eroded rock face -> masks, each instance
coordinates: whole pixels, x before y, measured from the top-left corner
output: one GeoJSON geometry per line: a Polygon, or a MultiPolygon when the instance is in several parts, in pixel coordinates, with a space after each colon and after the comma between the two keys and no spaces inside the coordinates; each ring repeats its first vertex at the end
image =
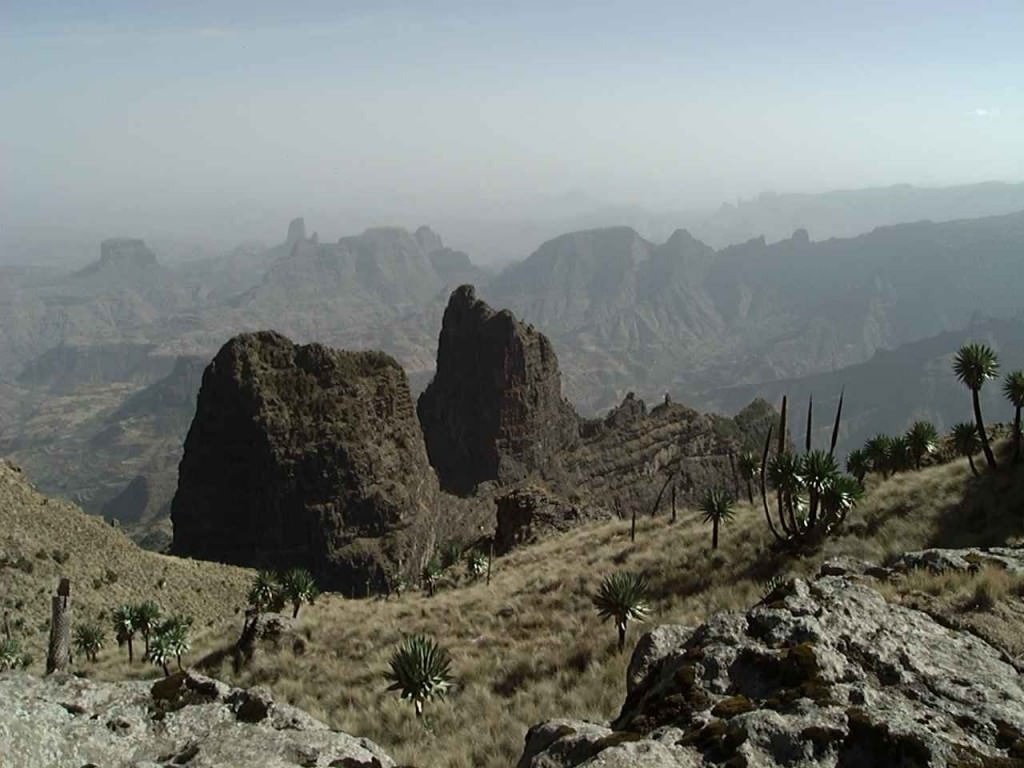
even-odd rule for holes
{"type": "Polygon", "coordinates": [[[155,253],[149,248],[143,240],[130,238],[113,238],[102,241],[99,265],[103,267],[135,267],[144,266],[149,267],[156,266],[157,260],[155,253]]]}
{"type": "Polygon", "coordinates": [[[746,612],[719,613],[698,629],[655,630],[654,637],[640,641],[630,672],[630,689],[619,717],[603,725],[562,720],[532,728],[518,768],[566,768],[579,765],[630,768],[657,766],[685,767],[712,764],[752,767],[786,765],[868,768],[884,765],[943,767],[1024,766],[1024,687],[1020,673],[1001,652],[972,634],[945,628],[924,613],[887,602],[878,592],[848,576],[827,576],[808,583],[797,579],[775,590],[764,603],[746,612]]]}
{"type": "Polygon", "coordinates": [[[437,470],[443,489],[466,495],[484,481],[515,482],[545,467],[557,453],[578,443],[580,426],[575,412],[562,395],[558,361],[550,341],[542,333],[521,322],[508,310],[495,311],[476,297],[474,287],[464,284],[452,293],[445,312],[438,345],[437,374],[419,399],[417,409],[431,463],[437,470]]]}
{"type": "Polygon", "coordinates": [[[611,511],[597,506],[573,504],[539,487],[529,486],[514,489],[495,497],[497,520],[495,539],[495,552],[503,555],[515,547],[535,542],[549,535],[565,532],[584,523],[611,519],[615,515],[611,511]]]}
{"type": "Polygon", "coordinates": [[[138,682],[101,683],[62,674],[40,679],[22,672],[0,673],[0,754],[10,766],[113,766],[186,765],[193,768],[245,765],[281,768],[296,766],[347,766],[351,768],[393,768],[394,762],[373,742],[336,731],[302,711],[277,701],[264,689],[234,689],[213,679],[182,672],[156,683],[138,682]]]}
{"type": "Polygon", "coordinates": [[[284,568],[299,566],[311,569],[323,588],[360,596],[385,589],[390,578],[417,573],[433,550],[439,527],[437,478],[428,464],[404,373],[392,357],[376,352],[343,352],[315,344],[301,346],[272,331],[237,336],[224,346],[204,373],[194,420],[186,438],[172,510],[175,554],[259,567],[284,568]]]}

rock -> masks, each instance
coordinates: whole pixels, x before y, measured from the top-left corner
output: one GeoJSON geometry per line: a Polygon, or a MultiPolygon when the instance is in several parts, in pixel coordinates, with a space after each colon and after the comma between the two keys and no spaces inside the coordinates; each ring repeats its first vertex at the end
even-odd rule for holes
{"type": "Polygon", "coordinates": [[[1018,766],[1024,763],[1024,684],[1003,653],[973,634],[946,628],[924,613],[888,602],[865,582],[846,576],[824,576],[810,582],[794,579],[776,591],[771,600],[748,611],[717,614],[699,628],[658,628],[633,657],[626,700],[618,717],[604,730],[583,738],[572,722],[560,720],[532,728],[519,768],[568,768],[579,765],[627,768],[716,764],[753,768],[782,765],[868,767],[890,765],[948,768],[964,766],[1018,766]],[[586,754],[580,740],[592,747],[610,743],[595,753],[586,754]],[[649,670],[645,676],[637,672],[640,662],[649,670]]]}
{"type": "Polygon", "coordinates": [[[239,335],[224,345],[204,373],[195,416],[185,442],[172,509],[174,554],[262,568],[309,567],[322,588],[358,595],[385,590],[390,579],[416,574],[432,553],[440,522],[437,479],[427,460],[404,373],[392,358],[379,352],[343,352],[315,344],[299,346],[274,331],[239,335]]]}
{"type": "Polygon", "coordinates": [[[994,548],[948,549],[929,549],[901,554],[889,567],[894,571],[904,573],[919,569],[925,569],[935,572],[949,571],[972,572],[985,567],[993,567],[1002,568],[1016,575],[1024,575],[1024,549],[993,547],[994,548]]]}
{"type": "Polygon", "coordinates": [[[188,673],[175,677],[180,696],[152,699],[144,681],[102,683],[60,674],[41,679],[22,673],[0,673],[0,754],[10,766],[144,766],[183,765],[195,768],[247,765],[272,767],[345,765],[354,768],[393,768],[394,762],[373,742],[333,730],[294,707],[275,702],[266,691],[233,689],[222,683],[188,673]]]}
{"type": "Polygon", "coordinates": [[[639,639],[631,657],[627,672],[626,688],[628,695],[643,682],[656,662],[664,658],[674,648],[682,646],[695,629],[679,625],[661,625],[643,634],[639,639]]]}
{"type": "Polygon", "coordinates": [[[141,239],[125,238],[113,238],[102,241],[101,245],[99,265],[100,268],[115,268],[155,267],[157,263],[156,255],[141,239]]]}
{"type": "Polygon", "coordinates": [[[304,218],[299,217],[292,220],[289,224],[285,244],[290,247],[306,239],[306,230],[304,218]]]}
{"type": "Polygon", "coordinates": [[[463,285],[452,293],[446,308],[439,338],[436,375],[419,398],[417,410],[432,465],[436,468],[443,489],[460,494],[469,494],[481,483],[492,479],[508,485],[546,467],[555,455],[579,441],[579,421],[573,409],[561,394],[561,377],[555,352],[546,336],[518,320],[509,310],[495,311],[477,297],[473,286],[463,285]]]}
{"type": "Polygon", "coordinates": [[[647,407],[643,400],[636,397],[633,392],[629,392],[620,404],[614,408],[604,417],[603,424],[610,429],[617,429],[634,425],[643,420],[647,415],[647,407]]]}
{"type": "Polygon", "coordinates": [[[539,487],[530,486],[514,489],[495,498],[497,510],[497,526],[495,536],[495,550],[497,554],[505,554],[515,547],[534,542],[554,533],[564,532],[585,523],[614,518],[613,512],[594,506],[577,506],[539,487]]]}

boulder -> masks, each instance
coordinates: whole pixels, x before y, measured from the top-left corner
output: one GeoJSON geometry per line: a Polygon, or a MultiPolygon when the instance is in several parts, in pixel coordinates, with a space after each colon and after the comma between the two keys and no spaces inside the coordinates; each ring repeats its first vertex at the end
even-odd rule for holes
{"type": "Polygon", "coordinates": [[[901,573],[907,573],[921,568],[934,572],[952,571],[973,572],[985,567],[1002,568],[1013,574],[1024,575],[1024,549],[1000,547],[990,548],[952,549],[929,549],[903,553],[889,566],[891,570],[901,573]]]}
{"type": "Polygon", "coordinates": [[[550,535],[567,531],[579,525],[613,518],[614,514],[610,511],[596,506],[581,506],[573,504],[539,487],[529,486],[513,489],[496,497],[495,502],[497,509],[497,524],[495,536],[495,550],[497,554],[505,554],[515,547],[535,542],[550,535]]]}
{"type": "Polygon", "coordinates": [[[300,346],[273,331],[239,335],[226,343],[204,372],[194,419],[186,437],[171,514],[174,525],[173,553],[180,555],[262,568],[306,567],[313,572],[322,588],[356,595],[385,590],[391,578],[416,575],[433,551],[440,521],[437,478],[428,463],[403,369],[389,356],[376,352],[343,352],[315,344],[300,346]]]}
{"type": "Polygon", "coordinates": [[[572,406],[562,397],[560,372],[554,349],[546,336],[518,319],[508,310],[495,311],[476,297],[474,286],[462,285],[452,293],[445,311],[438,343],[436,375],[419,398],[417,408],[429,456],[444,489],[459,494],[469,494],[485,480],[511,484],[547,467],[557,454],[579,442],[579,420],[572,406]]]}
{"type": "Polygon", "coordinates": [[[152,686],[143,681],[108,683],[59,674],[40,679],[23,672],[0,673],[0,753],[6,766],[88,766],[186,765],[195,768],[248,765],[270,768],[341,765],[353,768],[393,768],[395,762],[375,743],[337,731],[292,706],[276,702],[265,689],[241,690],[192,673],[179,673],[152,686]]]}
{"type": "Polygon", "coordinates": [[[578,765],[628,768],[717,764],[753,768],[782,765],[861,767],[892,765],[938,768],[1024,765],[1024,681],[1007,656],[975,635],[942,626],[928,615],[885,600],[860,577],[825,576],[809,582],[795,579],[778,588],[767,601],[746,612],[718,613],[698,628],[659,629],[663,643],[645,637],[630,667],[629,690],[621,712],[613,722],[586,730],[564,720],[531,728],[519,768],[567,768],[578,765]]]}

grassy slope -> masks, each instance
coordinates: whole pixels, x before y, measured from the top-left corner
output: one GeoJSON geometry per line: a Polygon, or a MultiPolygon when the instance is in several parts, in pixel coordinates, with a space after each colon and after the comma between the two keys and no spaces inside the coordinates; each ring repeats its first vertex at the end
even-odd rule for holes
{"type": "MultiPolygon", "coordinates": [[[[236,675],[226,663],[216,674],[243,684],[266,683],[281,696],[342,729],[377,740],[401,762],[423,766],[509,766],[518,757],[527,727],[548,717],[571,716],[602,720],[613,717],[622,701],[627,654],[615,653],[615,628],[598,620],[589,600],[602,575],[619,568],[646,572],[655,597],[650,623],[698,623],[715,610],[747,608],[761,597],[765,580],[775,575],[814,572],[823,558],[842,553],[877,561],[899,552],[933,545],[958,546],[1021,542],[1024,520],[1014,502],[1024,494],[1024,472],[974,480],[964,460],[876,483],[842,536],[830,540],[822,553],[798,559],[775,554],[760,509],[744,505],[724,529],[721,550],[710,552],[710,531],[693,511],[684,511],[675,525],[665,517],[640,520],[636,543],[629,542],[629,521],[615,521],[574,531],[496,560],[492,583],[446,587],[432,599],[416,591],[388,601],[350,601],[330,594],[302,612],[300,623],[311,641],[306,655],[264,652],[248,670],[236,675]],[[452,652],[459,685],[446,702],[428,704],[426,728],[412,717],[412,707],[384,689],[388,657],[404,632],[435,634],[452,652]]],[[[184,611],[198,617],[196,657],[234,640],[241,625],[240,607],[252,573],[242,569],[170,558],[137,549],[122,533],[64,503],[46,499],[28,487],[24,477],[0,462],[0,552],[17,553],[33,565],[31,575],[16,567],[0,567],[0,601],[27,618],[32,649],[41,663],[50,593],[60,573],[72,577],[78,616],[91,616],[124,600],[157,599],[166,609],[184,611]],[[117,582],[92,588],[109,570],[117,574],[117,582]],[[51,557],[57,547],[70,553],[63,567],[51,557]]],[[[963,610],[981,590],[997,593],[1004,600],[992,609],[969,613],[964,623],[1008,643],[1020,638],[1024,617],[1019,585],[984,574],[956,581],[911,580],[890,594],[931,610],[963,610]]],[[[110,640],[93,674],[114,678],[157,674],[153,667],[129,667],[110,640]]],[[[630,626],[629,640],[634,642],[642,627],[630,626]]]]}
{"type": "MultiPolygon", "coordinates": [[[[34,658],[34,668],[42,669],[47,641],[50,599],[61,576],[71,579],[73,608],[76,621],[96,620],[120,603],[154,600],[167,612],[181,612],[194,617],[197,637],[211,633],[220,640],[228,627],[237,625],[236,611],[242,611],[253,572],[236,567],[169,557],[138,548],[128,537],[99,518],[87,514],[67,502],[47,498],[33,489],[25,475],[0,459],[0,563],[0,602],[22,643],[34,658]]],[[[102,621],[107,632],[106,656],[119,656],[108,620],[102,621]]]]}
{"type": "MultiPolygon", "coordinates": [[[[218,674],[247,684],[268,683],[277,693],[336,726],[376,740],[402,762],[423,766],[509,766],[518,758],[527,727],[545,718],[572,716],[602,720],[613,717],[623,698],[627,655],[614,653],[615,629],[598,621],[589,599],[603,575],[617,568],[645,571],[655,594],[651,623],[697,623],[716,610],[748,607],[760,598],[765,580],[779,573],[813,573],[823,558],[843,553],[878,561],[898,552],[936,545],[1001,544],[1024,532],[1020,513],[1011,505],[1024,489],[1024,475],[972,480],[965,461],[898,476],[876,486],[851,520],[846,533],[828,542],[822,553],[798,559],[783,558],[769,551],[770,539],[760,509],[743,506],[723,531],[722,548],[715,554],[709,550],[710,530],[689,510],[673,525],[665,518],[641,520],[635,545],[629,541],[629,522],[617,521],[581,529],[496,560],[492,582],[441,591],[433,599],[416,592],[388,601],[349,601],[328,595],[300,617],[312,643],[306,656],[268,653],[238,677],[226,665],[218,674]],[[428,705],[427,730],[413,719],[411,706],[385,691],[388,654],[404,633],[423,632],[435,635],[451,650],[459,687],[446,702],[428,705]]],[[[629,641],[635,640],[642,628],[630,627],[629,641]]],[[[970,593],[976,586],[968,582],[957,588],[970,593]]]]}

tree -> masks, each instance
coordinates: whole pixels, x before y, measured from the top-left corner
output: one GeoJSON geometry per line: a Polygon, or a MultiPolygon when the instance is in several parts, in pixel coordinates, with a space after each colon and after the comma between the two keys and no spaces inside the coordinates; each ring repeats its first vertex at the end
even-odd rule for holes
{"type": "Polygon", "coordinates": [[[605,577],[592,601],[601,619],[610,618],[615,622],[618,633],[618,649],[620,653],[624,649],[627,626],[630,620],[643,621],[648,613],[648,588],[646,580],[642,575],[630,572],[616,572],[605,577]]]}
{"type": "Polygon", "coordinates": [[[759,471],[759,464],[757,459],[752,452],[744,452],[739,455],[737,462],[737,466],[740,477],[745,482],[749,502],[753,506],[753,480],[755,476],[759,471]]]}
{"type": "Polygon", "coordinates": [[[75,627],[73,642],[76,650],[85,656],[91,662],[96,662],[98,654],[105,642],[104,630],[97,624],[80,624],[75,627]]]}
{"type": "Polygon", "coordinates": [[[1024,405],[1024,371],[1018,370],[1006,374],[1003,385],[1003,394],[1014,407],[1015,411],[1013,433],[1013,464],[1021,463],[1021,416],[1024,405]]]}
{"type": "Polygon", "coordinates": [[[423,587],[427,590],[429,596],[433,596],[442,570],[440,563],[436,560],[432,559],[423,568],[421,579],[423,587]]]}
{"type": "Polygon", "coordinates": [[[864,479],[871,467],[871,463],[865,450],[863,449],[854,449],[849,453],[846,463],[846,470],[852,475],[862,484],[864,479]]]}
{"type": "Polygon", "coordinates": [[[808,526],[813,528],[817,524],[819,507],[822,494],[830,487],[839,473],[839,467],[833,455],[817,448],[809,452],[802,457],[802,469],[801,473],[808,495],[808,526]]]}
{"type": "Polygon", "coordinates": [[[251,606],[261,613],[270,610],[278,604],[280,597],[280,587],[276,574],[271,571],[263,570],[257,573],[248,597],[251,606]]]}
{"type": "Polygon", "coordinates": [[[141,634],[144,640],[144,660],[149,657],[151,635],[156,628],[161,616],[160,608],[153,601],[146,601],[135,607],[134,616],[135,629],[141,634]]]}
{"type": "Polygon", "coordinates": [[[192,624],[192,618],[179,615],[175,615],[166,619],[154,628],[149,657],[152,663],[161,667],[165,675],[169,675],[169,664],[172,659],[176,659],[178,668],[182,669],[181,656],[189,651],[190,646],[188,634],[192,624]]]}
{"type": "Polygon", "coordinates": [[[978,435],[990,471],[996,469],[996,462],[990,446],[982,415],[980,403],[980,391],[986,380],[994,378],[997,374],[999,366],[998,357],[994,350],[987,345],[978,343],[968,343],[961,347],[954,358],[953,369],[957,379],[971,390],[973,408],[978,435]]]}
{"type": "Polygon", "coordinates": [[[467,552],[465,562],[467,575],[469,576],[470,580],[475,581],[485,574],[487,567],[487,559],[482,553],[474,549],[467,552]]]}
{"type": "Polygon", "coordinates": [[[958,454],[967,457],[971,470],[976,478],[980,475],[972,457],[981,449],[981,443],[978,437],[976,424],[969,422],[962,422],[954,425],[952,432],[954,447],[958,454]]]}
{"type": "Polygon", "coordinates": [[[136,616],[136,607],[125,604],[114,610],[113,617],[113,623],[116,639],[119,647],[127,644],[129,663],[133,663],[133,641],[137,629],[136,616]]]}
{"type": "Polygon", "coordinates": [[[417,635],[406,638],[390,658],[390,669],[385,675],[391,682],[387,690],[400,691],[401,698],[413,701],[416,718],[422,718],[424,702],[434,699],[443,699],[452,684],[450,654],[432,639],[422,635],[417,635]]]}
{"type": "Polygon", "coordinates": [[[873,471],[880,473],[883,479],[887,478],[892,468],[892,439],[885,434],[879,434],[865,442],[864,452],[873,471]]]}
{"type": "Polygon", "coordinates": [[[801,475],[801,461],[799,457],[787,451],[770,458],[767,475],[778,496],[779,515],[784,529],[792,535],[797,535],[800,531],[795,515],[798,497],[804,488],[803,479],[801,475]],[[790,515],[788,524],[783,513],[784,509],[790,515]]]}
{"type": "Polygon", "coordinates": [[[820,501],[822,512],[822,516],[828,526],[842,523],[848,514],[859,502],[863,496],[864,489],[860,481],[852,476],[837,473],[821,495],[820,501]]]}
{"type": "Polygon", "coordinates": [[[889,468],[892,473],[901,472],[910,469],[913,464],[911,445],[906,435],[902,434],[889,438],[889,468]]]}
{"type": "Polygon", "coordinates": [[[716,550],[718,546],[720,525],[734,516],[733,500],[724,489],[710,489],[705,495],[701,504],[701,510],[703,514],[703,522],[712,524],[712,548],[716,550]]]}
{"type": "Polygon", "coordinates": [[[293,568],[284,573],[280,581],[281,596],[293,606],[293,618],[297,618],[301,606],[304,602],[312,605],[319,592],[316,582],[313,576],[308,570],[300,568],[293,568]]]}
{"type": "Polygon", "coordinates": [[[920,470],[924,457],[930,455],[935,452],[938,439],[937,430],[931,422],[920,420],[914,422],[908,430],[905,436],[915,469],[920,470]]]}

